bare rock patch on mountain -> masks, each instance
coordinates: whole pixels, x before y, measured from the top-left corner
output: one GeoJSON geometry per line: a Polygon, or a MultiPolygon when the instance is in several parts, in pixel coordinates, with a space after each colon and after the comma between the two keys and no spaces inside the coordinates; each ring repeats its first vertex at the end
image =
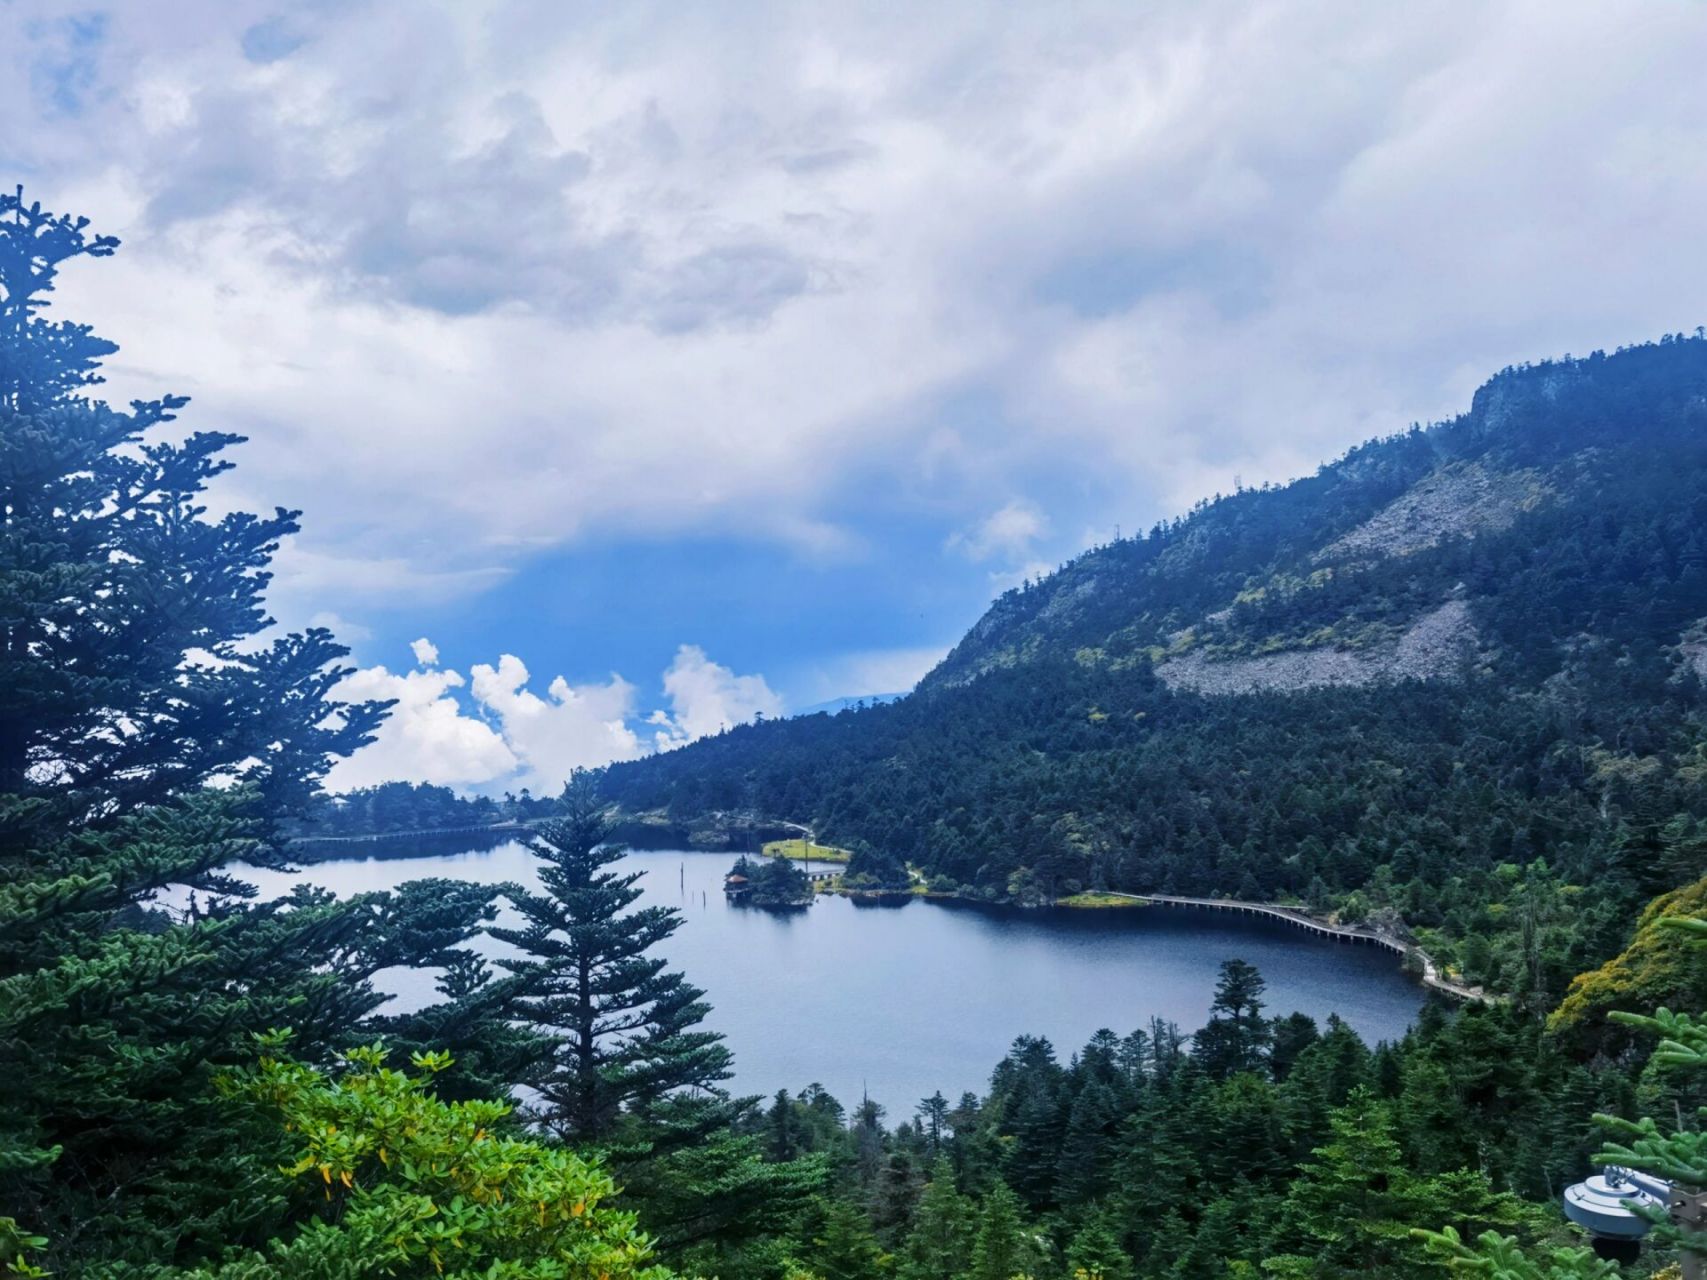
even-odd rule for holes
{"type": "Polygon", "coordinates": [[[1520,513],[1544,499],[1549,490],[1539,474],[1533,471],[1494,472],[1474,462],[1444,466],[1412,487],[1366,521],[1317,553],[1316,561],[1376,555],[1403,555],[1433,547],[1447,540],[1502,530],[1510,526],[1520,513]]]}
{"type": "Polygon", "coordinates": [[[1358,686],[1412,679],[1456,679],[1465,659],[1476,650],[1477,636],[1467,601],[1452,600],[1418,617],[1396,641],[1382,648],[1364,651],[1329,648],[1303,649],[1244,658],[1217,660],[1198,654],[1187,654],[1158,665],[1157,676],[1171,688],[1213,695],[1236,695],[1263,692],[1292,692],[1327,686],[1358,686]]]}

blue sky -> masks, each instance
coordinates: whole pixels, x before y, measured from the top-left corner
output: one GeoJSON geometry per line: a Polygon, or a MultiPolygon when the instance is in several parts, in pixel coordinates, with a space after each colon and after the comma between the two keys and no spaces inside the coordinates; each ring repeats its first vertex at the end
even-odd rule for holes
{"type": "Polygon", "coordinates": [[[119,256],[66,279],[60,307],[121,343],[112,393],[193,395],[184,425],[249,434],[220,505],[304,508],[305,532],[281,553],[273,603],[283,625],[332,624],[363,666],[350,690],[403,699],[385,740],[334,775],[340,786],[400,775],[470,787],[553,786],[571,766],[670,746],[739,719],[909,685],[1004,588],[1123,528],[1142,528],[1220,489],[1294,477],[1365,437],[1460,410],[1479,380],[1508,362],[1647,339],[1706,319],[1707,6],[1670,3],[967,5],[407,3],[142,3],[80,7],[17,0],[0,7],[0,169],[51,207],[84,213],[126,242],[119,256]]]}

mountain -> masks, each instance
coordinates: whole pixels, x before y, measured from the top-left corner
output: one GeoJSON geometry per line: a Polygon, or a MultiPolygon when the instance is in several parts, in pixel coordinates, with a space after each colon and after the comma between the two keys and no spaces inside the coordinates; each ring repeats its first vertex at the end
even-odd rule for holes
{"type": "Polygon", "coordinates": [[[672,753],[610,768],[603,786],[622,805],[687,817],[734,810],[812,823],[821,837],[859,850],[852,871],[867,884],[905,885],[910,862],[940,891],[987,901],[1040,902],[1091,887],[1299,899],[1350,917],[1386,911],[1504,982],[1548,983],[1617,947],[1636,903],[1707,869],[1703,677],[1707,675],[1707,340],[1700,334],[1501,371],[1456,419],[1364,444],[1306,479],[1203,501],[1185,517],[1085,553],[1041,582],[1005,593],[909,698],[865,710],[743,727],[672,753]]]}

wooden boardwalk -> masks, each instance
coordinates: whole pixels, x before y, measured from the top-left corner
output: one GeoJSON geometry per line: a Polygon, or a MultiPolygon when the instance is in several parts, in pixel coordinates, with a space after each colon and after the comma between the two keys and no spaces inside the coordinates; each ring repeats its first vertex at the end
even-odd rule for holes
{"type": "Polygon", "coordinates": [[[1228,899],[1202,898],[1160,894],[1134,894],[1114,892],[1112,895],[1163,906],[1205,908],[1274,919],[1331,940],[1350,944],[1379,946],[1404,958],[1414,957],[1421,968],[1423,986],[1458,999],[1481,1003],[1494,1003],[1495,999],[1480,989],[1458,984],[1444,977],[1431,957],[1414,944],[1377,929],[1365,927],[1331,925],[1297,909],[1274,904],[1228,899]]]}

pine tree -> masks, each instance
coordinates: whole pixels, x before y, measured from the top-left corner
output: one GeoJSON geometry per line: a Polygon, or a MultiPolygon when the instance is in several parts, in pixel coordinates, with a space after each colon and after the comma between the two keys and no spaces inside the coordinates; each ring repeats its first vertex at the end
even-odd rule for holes
{"type": "Polygon", "coordinates": [[[1223,961],[1208,1024],[1194,1038],[1194,1057],[1206,1072],[1219,1080],[1238,1072],[1261,1070],[1274,1035],[1270,1022],[1262,1017],[1263,1003],[1261,997],[1267,985],[1257,969],[1242,959],[1223,961]]]}
{"type": "Polygon", "coordinates": [[[1444,1272],[1411,1231],[1420,1223],[1455,1220],[1458,1226],[1512,1223],[1519,1216],[1515,1198],[1494,1191],[1483,1174],[1466,1170],[1430,1177],[1420,1177],[1407,1170],[1386,1107],[1367,1088],[1359,1088],[1331,1118],[1332,1136],[1290,1186],[1281,1213],[1276,1252],[1263,1264],[1274,1275],[1329,1280],[1333,1277],[1402,1280],[1444,1272]]]}
{"type": "Polygon", "coordinates": [[[500,960],[518,982],[517,1013],[542,1039],[546,1048],[526,1080],[539,1095],[538,1118],[564,1141],[604,1143],[628,1198],[668,1255],[713,1242],[728,1244],[780,1232],[826,1179],[821,1158],[768,1163],[757,1138],[744,1130],[757,1099],[733,1099],[720,1086],[730,1075],[730,1054],[718,1034],[699,1028],[707,1009],[700,990],[649,952],[681,926],[680,912],[663,906],[629,909],[640,896],[639,874],[610,870],[623,851],[609,840],[610,822],[589,777],[573,779],[559,802],[560,817],[545,823],[529,847],[542,860],[542,892],[505,888],[525,924],[489,932],[523,952],[522,958],[500,960]]]}
{"type": "Polygon", "coordinates": [[[528,847],[541,860],[542,893],[511,886],[507,893],[526,923],[518,928],[492,928],[492,936],[521,950],[524,958],[499,961],[521,980],[520,1016],[553,1038],[552,1051],[530,1083],[541,1097],[540,1119],[565,1140],[599,1139],[611,1134],[625,1109],[646,1112],[674,1094],[699,1091],[715,1094],[730,1074],[730,1056],[717,1033],[697,1029],[707,1010],[700,991],[650,952],[682,924],[680,912],[659,905],[627,911],[641,895],[638,872],[611,871],[623,851],[610,841],[611,824],[588,779],[579,778],[564,790],[560,817],[545,823],[528,847]]]}
{"type": "Polygon", "coordinates": [[[795,1117],[795,1104],[787,1090],[778,1090],[765,1118],[766,1138],[766,1155],[769,1160],[780,1163],[792,1160],[801,1151],[801,1141],[795,1117]]]}
{"type": "Polygon", "coordinates": [[[950,1104],[939,1089],[928,1098],[922,1100],[918,1107],[918,1114],[924,1129],[927,1155],[933,1159],[941,1153],[945,1139],[945,1131],[949,1129],[950,1104]]]}
{"type": "Polygon", "coordinates": [[[1019,1198],[1003,1183],[998,1182],[984,1198],[967,1276],[972,1280],[1009,1280],[1030,1274],[1039,1260],[1038,1243],[1024,1225],[1019,1198]]]}
{"type": "Polygon", "coordinates": [[[825,1211],[822,1229],[812,1240],[813,1273],[822,1280],[875,1280],[881,1274],[885,1257],[870,1229],[864,1214],[855,1206],[837,1199],[825,1211]]]}
{"type": "Polygon", "coordinates": [[[1106,1187],[1115,1153],[1114,1133],[1123,1115],[1118,1100],[1108,1085],[1093,1081],[1081,1089],[1072,1106],[1060,1150],[1055,1198],[1063,1205],[1082,1204],[1101,1195],[1106,1187]]]}
{"type": "Polygon", "coordinates": [[[915,1211],[912,1228],[903,1247],[897,1275],[900,1280],[956,1280],[965,1275],[970,1261],[974,1230],[973,1212],[970,1203],[957,1191],[952,1167],[945,1157],[938,1157],[915,1211]]]}
{"type": "Polygon", "coordinates": [[[1067,1272],[1071,1280],[1129,1280],[1133,1273],[1132,1260],[1121,1245],[1119,1232],[1111,1215],[1103,1210],[1091,1215],[1074,1235],[1067,1249],[1067,1272]]]}
{"type": "Polygon", "coordinates": [[[883,1161],[871,1188],[870,1201],[870,1220],[881,1241],[889,1248],[904,1236],[910,1224],[921,1189],[921,1178],[911,1152],[898,1146],[892,1147],[883,1161]]]}
{"type": "Polygon", "coordinates": [[[72,1274],[108,1257],[193,1257],[273,1228],[277,1196],[241,1196],[249,1137],[211,1097],[212,1072],[249,1059],[251,1033],[293,1024],[311,1062],[350,1042],[381,1001],[366,979],[388,964],[438,964],[486,911],[486,894],[460,885],[423,898],[378,893],[342,903],[306,890],[279,904],[248,905],[253,890],[220,870],[234,860],[277,861],[279,821],[306,803],[329,760],[369,741],[385,707],[332,701],[345,650],[319,628],[263,642],[268,564],[281,539],[297,529],[296,513],[209,515],[202,494],[240,438],[220,431],[171,436],[185,398],[171,395],[118,410],[96,398],[100,361],[117,349],[80,323],[49,321],[43,313],[61,267],[112,255],[118,242],[25,202],[20,194],[0,197],[0,1205],[49,1242],[49,1265],[72,1274]],[[194,892],[185,912],[157,907],[153,895],[174,885],[194,892]]]}

